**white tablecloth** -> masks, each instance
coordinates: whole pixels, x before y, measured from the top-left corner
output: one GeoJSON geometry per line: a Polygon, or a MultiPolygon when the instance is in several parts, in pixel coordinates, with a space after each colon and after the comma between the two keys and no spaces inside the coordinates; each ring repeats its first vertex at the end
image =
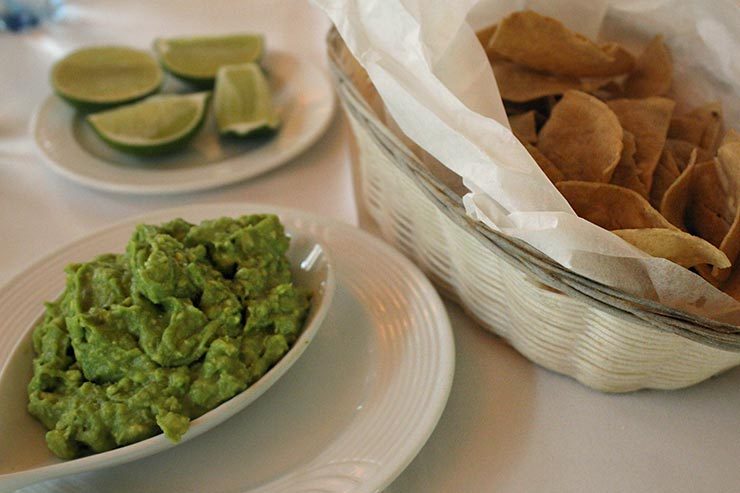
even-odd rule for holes
{"type": "MultiPolygon", "coordinates": [[[[415,460],[387,490],[393,493],[512,492],[532,491],[667,492],[740,491],[740,370],[734,370],[688,390],[610,395],[590,391],[575,382],[532,365],[502,341],[479,328],[454,305],[448,304],[456,338],[457,366],[451,397],[437,429],[415,460]]],[[[296,53],[326,68],[324,39],[329,23],[318,10],[299,0],[203,1],[92,0],[68,3],[63,21],[20,35],[0,33],[0,283],[5,283],[39,257],[78,237],[131,215],[184,204],[232,201],[247,201],[294,207],[356,224],[347,145],[348,131],[345,119],[339,114],[322,140],[290,164],[251,180],[212,191],[163,197],[140,197],[103,193],[83,188],[52,173],[35,153],[28,126],[35,107],[49,94],[48,75],[52,61],[75,47],[97,43],[123,43],[145,48],[158,36],[234,32],[247,30],[264,32],[271,47],[296,53]]]]}

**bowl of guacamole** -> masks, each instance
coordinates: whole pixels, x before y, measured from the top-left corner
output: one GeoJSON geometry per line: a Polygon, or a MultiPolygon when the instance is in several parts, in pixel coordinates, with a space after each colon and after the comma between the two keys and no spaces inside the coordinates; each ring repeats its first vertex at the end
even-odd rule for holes
{"type": "Polygon", "coordinates": [[[32,330],[33,375],[28,385],[28,412],[46,427],[46,442],[52,453],[62,459],[73,459],[155,439],[176,443],[203,432],[253,401],[288,369],[312,340],[333,295],[334,281],[326,253],[311,238],[289,237],[277,216],[268,213],[207,220],[195,225],[179,218],[160,225],[138,224],[122,253],[108,253],[66,267],[66,288],[56,300],[46,303],[43,318],[32,330]]]}

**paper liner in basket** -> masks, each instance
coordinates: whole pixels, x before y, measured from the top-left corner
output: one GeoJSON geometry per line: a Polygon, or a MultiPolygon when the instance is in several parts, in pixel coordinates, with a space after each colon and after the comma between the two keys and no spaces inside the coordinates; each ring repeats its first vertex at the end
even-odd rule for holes
{"type": "Polygon", "coordinates": [[[595,37],[600,32],[605,40],[621,42],[628,47],[647,42],[654,34],[662,34],[673,53],[676,69],[674,95],[678,101],[704,102],[721,99],[727,122],[740,122],[740,63],[723,54],[736,53],[740,46],[738,9],[732,1],[668,0],[611,3],[580,0],[561,1],[385,0],[313,0],[330,16],[350,51],[366,71],[394,121],[410,139],[459,176],[470,191],[463,197],[468,214],[494,229],[523,240],[575,272],[637,296],[656,300],[666,305],[733,324],[740,324],[740,303],[712,286],[698,275],[667,260],[646,255],[613,234],[577,216],[511,131],[488,59],[475,35],[475,30],[514,11],[528,8],[557,18],[576,31],[595,37]]]}

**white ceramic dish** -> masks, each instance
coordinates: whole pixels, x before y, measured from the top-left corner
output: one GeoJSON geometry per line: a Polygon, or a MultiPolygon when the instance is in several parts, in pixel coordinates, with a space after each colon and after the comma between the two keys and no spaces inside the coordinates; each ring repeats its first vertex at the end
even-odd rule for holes
{"type": "MultiPolygon", "coordinates": [[[[24,323],[27,329],[11,351],[0,372],[0,437],[0,455],[3,459],[0,465],[0,491],[55,477],[87,471],[131,461],[171,448],[197,436],[231,417],[253,402],[286,373],[304,352],[313,339],[327,314],[335,291],[334,273],[327,255],[322,246],[305,230],[292,230],[288,254],[296,284],[313,292],[310,310],[301,334],[293,346],[278,363],[259,380],[243,392],[192,422],[190,428],[177,445],[161,434],[132,445],[74,460],[60,461],[47,448],[44,439],[45,429],[27,413],[25,405],[27,401],[26,386],[31,376],[32,366],[31,335],[43,312],[41,300],[37,304],[35,319],[16,321],[14,325],[24,323]],[[20,452],[15,440],[24,444],[20,452]]],[[[90,259],[99,253],[122,251],[127,240],[122,235],[120,243],[102,246],[97,243],[98,235],[94,235],[62,249],[56,256],[75,251],[74,256],[79,261],[78,251],[82,250],[88,253],[83,259],[90,259]]],[[[63,289],[65,281],[60,271],[42,261],[19,276],[23,278],[43,272],[58,293],[63,289]]],[[[134,224],[129,222],[114,229],[130,236],[134,224]]],[[[12,281],[5,291],[14,291],[21,282],[12,281]]],[[[0,300],[0,312],[7,311],[0,300]]],[[[58,297],[53,295],[48,300],[58,297]]]]}
{"type": "MultiPolygon", "coordinates": [[[[9,355],[14,342],[39,314],[41,301],[53,297],[63,281],[62,266],[123,244],[136,222],[161,222],[178,216],[194,222],[219,216],[261,212],[276,212],[291,233],[312,237],[328,250],[336,274],[337,290],[330,312],[310,347],[288,373],[252,405],[215,429],[183,444],[146,459],[90,473],[73,475],[30,486],[22,491],[35,492],[101,491],[186,492],[219,491],[260,493],[277,491],[376,492],[388,485],[413,459],[434,429],[449,396],[454,368],[454,345],[447,314],[436,291],[416,267],[382,241],[351,226],[299,212],[271,207],[234,204],[216,204],[167,210],[126,221],[71,244],[37,264],[0,291],[0,362],[9,355]]],[[[5,429],[0,440],[18,448],[22,440],[5,429]]]]}
{"type": "MultiPolygon", "coordinates": [[[[263,63],[270,78],[275,103],[282,120],[282,126],[276,135],[270,138],[242,139],[218,136],[211,109],[203,128],[185,149],[169,155],[146,158],[131,156],[112,149],[101,140],[78,113],[57,96],[51,95],[37,108],[31,123],[33,137],[43,159],[50,169],[80,184],[105,191],[138,194],[165,194],[187,192],[212,188],[254,177],[286,163],[313,144],[326,130],[334,113],[335,97],[330,82],[322,71],[304,59],[285,52],[275,51],[267,53],[263,63]]],[[[178,92],[184,88],[178,83],[170,78],[163,92],[178,92]]]]}

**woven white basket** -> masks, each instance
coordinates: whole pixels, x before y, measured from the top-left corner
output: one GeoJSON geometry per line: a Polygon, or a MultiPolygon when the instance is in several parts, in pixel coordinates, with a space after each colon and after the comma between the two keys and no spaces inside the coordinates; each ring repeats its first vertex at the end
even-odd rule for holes
{"type": "Polygon", "coordinates": [[[354,157],[358,200],[379,226],[385,239],[418,264],[447,296],[457,301],[486,328],[501,336],[530,360],[549,369],[571,376],[589,387],[607,392],[624,392],[645,388],[674,389],[692,385],[740,363],[740,328],[697,317],[650,301],[636,298],[573,273],[524,243],[491,230],[466,216],[460,197],[425,165],[419,149],[402,135],[395,134],[386,124],[382,105],[366,75],[348,51],[336,31],[332,30],[327,38],[329,57],[339,96],[350,122],[357,149],[354,157]]]}

